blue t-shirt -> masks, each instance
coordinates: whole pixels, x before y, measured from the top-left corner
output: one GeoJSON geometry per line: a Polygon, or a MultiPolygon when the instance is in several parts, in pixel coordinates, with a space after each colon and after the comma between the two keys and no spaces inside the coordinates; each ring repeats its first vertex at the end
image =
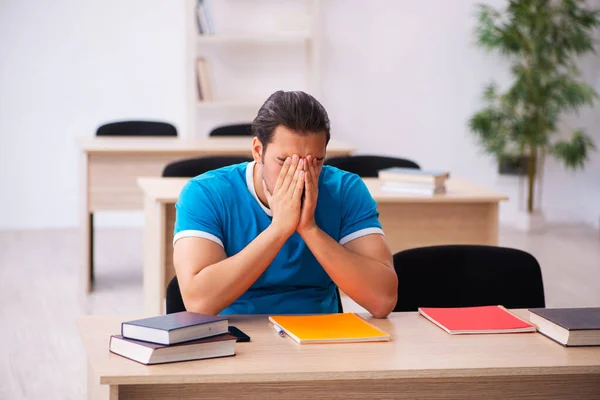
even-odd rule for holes
{"type": "MultiPolygon", "coordinates": [[[[174,242],[183,237],[199,237],[211,240],[222,246],[228,258],[241,251],[263,231],[269,226],[272,220],[272,212],[259,201],[254,187],[253,174],[255,162],[234,165],[208,172],[190,180],[183,189],[176,205],[176,216],[174,242]]],[[[336,286],[299,235],[295,232],[285,243],[271,264],[250,288],[220,314],[277,314],[334,313],[338,311],[336,286]]],[[[329,166],[323,166],[319,179],[319,189],[315,220],[319,228],[341,244],[369,234],[383,234],[379,220],[375,202],[364,183],[358,176],[329,166]]]]}

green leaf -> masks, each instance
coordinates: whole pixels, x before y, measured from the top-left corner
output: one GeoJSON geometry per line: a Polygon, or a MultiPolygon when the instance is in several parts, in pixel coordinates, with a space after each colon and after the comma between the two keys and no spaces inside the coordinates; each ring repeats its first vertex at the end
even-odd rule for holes
{"type": "Polygon", "coordinates": [[[596,147],[592,139],[581,130],[577,130],[573,133],[570,141],[564,140],[559,141],[552,146],[551,151],[554,156],[561,161],[562,161],[566,168],[570,168],[575,170],[583,167],[591,152],[596,150],[596,147]]]}
{"type": "Polygon", "coordinates": [[[488,153],[496,155],[498,157],[505,153],[508,141],[508,135],[510,131],[510,125],[509,121],[503,113],[498,109],[494,107],[488,107],[473,115],[469,122],[469,126],[471,130],[478,138],[483,147],[488,153]]]}
{"type": "Polygon", "coordinates": [[[497,87],[495,83],[491,82],[492,83],[488,84],[484,90],[484,94],[483,96],[484,100],[488,101],[489,102],[493,102],[497,97],[496,91],[497,93],[497,87]]]}

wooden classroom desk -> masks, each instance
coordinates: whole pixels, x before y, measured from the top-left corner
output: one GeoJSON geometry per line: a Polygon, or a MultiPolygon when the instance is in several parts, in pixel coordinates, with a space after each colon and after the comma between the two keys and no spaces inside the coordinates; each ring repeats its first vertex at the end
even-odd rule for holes
{"type": "MultiPolygon", "coordinates": [[[[447,182],[448,194],[435,196],[400,194],[381,191],[379,179],[366,177],[364,180],[373,198],[377,201],[380,219],[385,235],[393,253],[406,249],[430,245],[453,244],[473,244],[498,245],[498,201],[507,200],[506,196],[458,179],[452,179],[447,182]]],[[[174,275],[172,242],[175,218],[174,205],[188,178],[139,178],[138,183],[144,194],[145,223],[144,228],[144,311],[150,314],[159,314],[163,312],[166,286],[174,275]]]]}
{"type": "MultiPolygon", "coordinates": [[[[251,343],[236,343],[236,355],[232,357],[148,366],[137,363],[109,352],[109,335],[120,333],[120,323],[137,317],[109,316],[84,316],[77,321],[87,354],[88,366],[88,399],[160,399],[164,398],[249,399],[391,399],[440,398],[465,399],[570,399],[600,399],[600,347],[566,348],[537,333],[481,335],[450,335],[416,313],[392,313],[388,319],[366,319],[393,336],[391,342],[317,345],[300,345],[288,337],[281,338],[270,325],[266,316],[230,316],[230,325],[235,325],[251,337],[251,343]]],[[[516,310],[518,314],[527,319],[528,311],[516,310]]]]}
{"type": "MultiPolygon", "coordinates": [[[[81,151],[81,210],[82,284],[85,293],[89,293],[91,289],[90,267],[91,263],[90,234],[90,213],[102,210],[141,210],[143,206],[143,196],[136,183],[136,179],[141,176],[161,176],[163,168],[171,162],[182,159],[211,155],[244,155],[251,156],[251,137],[206,138],[202,139],[119,137],[87,137],[78,139],[78,145],[81,151]]],[[[339,156],[351,154],[355,149],[342,142],[332,139],[328,145],[327,156],[339,156]]]]}

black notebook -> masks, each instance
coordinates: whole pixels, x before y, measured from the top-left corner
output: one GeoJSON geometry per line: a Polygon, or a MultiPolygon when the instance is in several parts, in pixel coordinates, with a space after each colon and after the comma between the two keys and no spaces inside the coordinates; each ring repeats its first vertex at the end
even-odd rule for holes
{"type": "Polygon", "coordinates": [[[207,315],[190,312],[181,312],[166,315],[126,322],[122,323],[121,330],[121,335],[126,338],[160,344],[167,345],[200,339],[207,337],[223,334],[228,332],[228,321],[226,317],[214,316],[207,315]]]}
{"type": "Polygon", "coordinates": [[[530,309],[530,321],[538,327],[539,332],[565,346],[591,346],[600,345],[600,308],[540,308],[530,309]]]}

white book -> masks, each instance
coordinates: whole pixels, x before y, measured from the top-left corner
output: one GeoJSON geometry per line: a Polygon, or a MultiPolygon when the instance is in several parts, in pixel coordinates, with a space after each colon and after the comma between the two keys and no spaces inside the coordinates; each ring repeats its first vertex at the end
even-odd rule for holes
{"type": "Polygon", "coordinates": [[[235,355],[235,349],[236,337],[230,334],[224,334],[217,336],[168,346],[124,338],[122,335],[113,335],[110,339],[109,350],[113,353],[147,365],[212,358],[231,356],[235,355]]]}
{"type": "Polygon", "coordinates": [[[409,168],[402,168],[394,167],[381,170],[378,173],[378,177],[383,180],[389,181],[408,182],[430,183],[440,187],[449,177],[449,173],[445,171],[440,171],[424,170],[409,168]]]}
{"type": "Polygon", "coordinates": [[[446,190],[445,186],[435,186],[430,184],[414,183],[390,182],[386,181],[382,181],[381,188],[382,191],[386,191],[399,193],[414,194],[424,195],[445,194],[446,190]]]}

